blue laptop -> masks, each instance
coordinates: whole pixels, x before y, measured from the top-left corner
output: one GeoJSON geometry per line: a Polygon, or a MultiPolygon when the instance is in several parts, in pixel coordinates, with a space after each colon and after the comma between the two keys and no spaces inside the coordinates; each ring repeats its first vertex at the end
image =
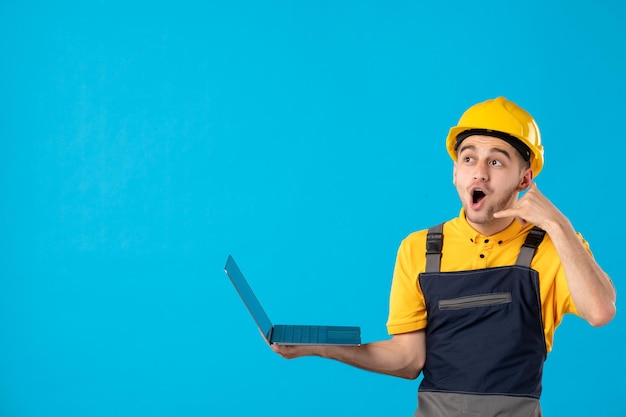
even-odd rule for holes
{"type": "Polygon", "coordinates": [[[225,271],[254,319],[266,341],[271,344],[294,345],[348,345],[357,346],[361,344],[360,328],[352,326],[325,326],[303,325],[273,325],[271,321],[259,302],[232,256],[229,255],[225,267],[225,271]]]}

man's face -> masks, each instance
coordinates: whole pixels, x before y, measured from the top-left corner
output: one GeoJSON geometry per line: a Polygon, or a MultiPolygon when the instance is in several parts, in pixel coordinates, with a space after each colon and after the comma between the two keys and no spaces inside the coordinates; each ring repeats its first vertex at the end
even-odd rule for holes
{"type": "Polygon", "coordinates": [[[511,219],[493,219],[493,213],[509,207],[517,200],[518,193],[526,189],[532,181],[532,170],[527,168],[521,156],[510,144],[503,140],[489,136],[475,135],[467,138],[461,143],[457,152],[457,160],[454,165],[453,180],[465,211],[468,222],[479,232],[488,235],[498,232],[510,224],[511,219]]]}

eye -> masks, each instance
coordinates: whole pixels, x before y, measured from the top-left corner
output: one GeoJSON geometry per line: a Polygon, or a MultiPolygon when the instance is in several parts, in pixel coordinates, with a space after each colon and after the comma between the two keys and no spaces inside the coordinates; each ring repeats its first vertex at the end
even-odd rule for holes
{"type": "Polygon", "coordinates": [[[502,166],[502,164],[499,160],[495,160],[495,159],[489,162],[490,165],[495,166],[502,166]]]}

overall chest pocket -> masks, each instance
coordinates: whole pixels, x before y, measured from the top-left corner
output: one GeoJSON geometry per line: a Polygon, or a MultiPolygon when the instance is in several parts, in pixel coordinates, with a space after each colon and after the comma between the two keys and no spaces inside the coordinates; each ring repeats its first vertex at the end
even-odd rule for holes
{"type": "Polygon", "coordinates": [[[481,294],[469,296],[465,296],[451,299],[446,299],[438,301],[438,306],[440,310],[459,310],[469,308],[484,307],[505,304],[511,303],[511,294],[507,292],[502,292],[500,293],[495,293],[481,294]]]}

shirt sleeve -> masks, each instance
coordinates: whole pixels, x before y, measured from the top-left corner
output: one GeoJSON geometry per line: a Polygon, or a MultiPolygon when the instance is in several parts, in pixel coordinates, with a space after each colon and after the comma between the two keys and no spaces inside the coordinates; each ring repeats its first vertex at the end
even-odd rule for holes
{"type": "Polygon", "coordinates": [[[427,322],[425,302],[418,280],[419,274],[423,272],[425,267],[425,251],[426,231],[420,231],[412,234],[403,240],[398,250],[396,260],[390,294],[389,313],[387,324],[388,334],[399,334],[424,329],[427,322]]]}

